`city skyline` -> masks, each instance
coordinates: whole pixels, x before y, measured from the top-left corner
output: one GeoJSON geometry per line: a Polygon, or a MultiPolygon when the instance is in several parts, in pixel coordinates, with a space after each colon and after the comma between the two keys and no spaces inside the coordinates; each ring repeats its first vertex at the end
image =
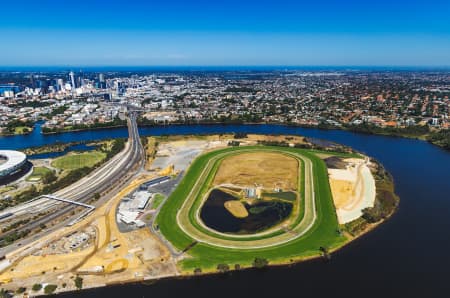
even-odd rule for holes
{"type": "Polygon", "coordinates": [[[5,13],[0,20],[0,32],[6,46],[0,48],[0,66],[216,66],[442,66],[450,66],[450,24],[446,15],[450,8],[448,1],[398,1],[394,3],[384,0],[373,3],[360,3],[356,1],[323,1],[318,4],[301,1],[265,1],[240,3],[234,0],[223,3],[212,3],[205,1],[173,1],[169,4],[152,1],[130,1],[125,5],[119,1],[96,1],[92,3],[77,3],[69,6],[55,1],[44,1],[36,2],[27,0],[22,2],[26,9],[20,10],[12,3],[2,3],[5,13]]]}

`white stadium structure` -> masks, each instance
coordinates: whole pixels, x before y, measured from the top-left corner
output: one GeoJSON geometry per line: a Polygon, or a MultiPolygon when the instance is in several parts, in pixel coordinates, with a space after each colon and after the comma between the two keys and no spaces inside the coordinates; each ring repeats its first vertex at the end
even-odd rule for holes
{"type": "Polygon", "coordinates": [[[23,168],[27,163],[27,156],[23,153],[18,151],[8,150],[0,150],[0,179],[14,174],[23,169],[23,168]]]}

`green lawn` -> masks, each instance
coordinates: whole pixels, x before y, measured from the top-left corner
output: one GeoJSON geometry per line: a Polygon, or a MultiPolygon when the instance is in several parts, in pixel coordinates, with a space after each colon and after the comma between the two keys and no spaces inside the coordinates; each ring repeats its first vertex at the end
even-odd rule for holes
{"type": "Polygon", "coordinates": [[[165,196],[161,194],[155,194],[155,198],[154,196],[151,207],[153,209],[157,209],[161,204],[165,198],[165,196]]]}
{"type": "Polygon", "coordinates": [[[269,193],[270,192],[264,193],[263,192],[263,197],[267,197],[272,198],[284,200],[293,202],[294,201],[298,198],[297,197],[295,193],[291,191],[289,191],[287,192],[269,193]]]}
{"type": "Polygon", "coordinates": [[[52,162],[52,166],[60,169],[67,170],[73,170],[85,167],[91,167],[100,162],[106,157],[105,153],[97,151],[87,151],[89,152],[75,153],[70,153],[61,157],[59,157],[52,162]]]}
{"type": "Polygon", "coordinates": [[[20,127],[15,127],[14,134],[19,134],[17,135],[28,133],[32,131],[32,128],[24,126],[18,126],[20,127]]]}
{"type": "MultiPolygon", "coordinates": [[[[191,257],[181,261],[182,270],[191,271],[195,268],[201,268],[205,271],[214,269],[218,264],[223,263],[231,265],[238,264],[242,266],[250,266],[255,257],[266,258],[271,263],[284,263],[320,254],[320,247],[326,247],[331,250],[340,246],[348,240],[337,232],[339,227],[329,185],[327,171],[325,163],[315,155],[317,151],[289,148],[265,147],[281,151],[285,150],[296,153],[300,153],[311,160],[313,164],[314,173],[313,177],[316,202],[317,218],[312,228],[303,236],[281,245],[250,250],[246,249],[236,249],[216,247],[203,243],[196,244],[188,253],[191,257]]],[[[176,247],[181,250],[189,246],[193,241],[176,223],[176,214],[209,160],[218,152],[238,150],[236,147],[207,153],[194,160],[182,181],[163,206],[157,218],[157,223],[164,236],[176,247]]]]}
{"type": "Polygon", "coordinates": [[[28,181],[39,181],[47,174],[52,172],[52,170],[46,167],[33,167],[33,172],[25,179],[28,181]]]}

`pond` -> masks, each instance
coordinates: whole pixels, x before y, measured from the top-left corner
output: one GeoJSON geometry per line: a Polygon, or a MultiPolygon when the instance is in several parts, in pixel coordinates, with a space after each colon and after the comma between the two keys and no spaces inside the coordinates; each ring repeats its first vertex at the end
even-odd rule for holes
{"type": "Polygon", "coordinates": [[[251,205],[247,202],[242,203],[248,212],[248,216],[244,218],[238,218],[232,215],[224,206],[225,202],[238,199],[231,195],[219,189],[213,189],[210,193],[200,212],[200,216],[205,225],[219,232],[225,233],[242,234],[250,234],[262,231],[278,224],[288,217],[291,213],[293,207],[291,203],[275,201],[257,201],[251,205]]]}

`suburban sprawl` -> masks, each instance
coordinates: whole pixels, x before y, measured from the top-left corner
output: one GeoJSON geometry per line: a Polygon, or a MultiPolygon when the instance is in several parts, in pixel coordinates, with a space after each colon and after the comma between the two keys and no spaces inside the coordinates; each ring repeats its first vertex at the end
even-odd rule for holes
{"type": "Polygon", "coordinates": [[[185,123],[278,123],[294,125],[353,130],[360,132],[393,135],[425,139],[445,148],[449,148],[450,73],[443,71],[388,70],[372,71],[357,70],[311,71],[290,70],[276,71],[172,71],[147,72],[138,70],[134,72],[57,71],[51,72],[0,72],[0,124],[3,134],[25,134],[32,130],[36,121],[43,120],[42,132],[47,133],[120,126],[125,126],[124,108],[113,103],[124,102],[137,107],[143,111],[138,121],[140,125],[153,125],[185,123]]]}

